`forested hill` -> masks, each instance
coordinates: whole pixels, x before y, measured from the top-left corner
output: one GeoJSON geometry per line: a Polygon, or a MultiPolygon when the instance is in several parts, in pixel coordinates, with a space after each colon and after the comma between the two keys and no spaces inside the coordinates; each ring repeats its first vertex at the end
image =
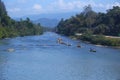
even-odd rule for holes
{"type": "Polygon", "coordinates": [[[59,23],[57,27],[57,32],[61,34],[67,35],[68,36],[73,35],[77,33],[87,33],[100,34],[109,35],[116,36],[120,36],[120,7],[116,6],[115,6],[111,9],[107,10],[107,12],[105,13],[97,13],[93,11],[91,6],[89,5],[85,7],[83,12],[80,12],[82,13],[75,15],[77,16],[73,16],[69,19],[64,20],[62,19],[59,23]]]}
{"type": "Polygon", "coordinates": [[[27,19],[26,17],[26,20],[22,20],[22,18],[20,21],[16,21],[10,18],[7,13],[4,3],[0,0],[0,40],[2,38],[13,37],[18,36],[33,35],[38,35],[42,33],[42,29],[40,25],[39,24],[37,25],[33,24],[28,17],[27,19]]]}

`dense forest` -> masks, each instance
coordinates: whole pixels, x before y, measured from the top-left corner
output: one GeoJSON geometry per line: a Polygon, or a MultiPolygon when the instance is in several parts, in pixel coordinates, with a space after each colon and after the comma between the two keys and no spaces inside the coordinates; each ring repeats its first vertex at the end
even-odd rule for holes
{"type": "Polygon", "coordinates": [[[96,44],[96,43],[99,44],[114,46],[120,46],[120,39],[115,39],[109,38],[109,39],[102,35],[116,36],[120,36],[120,7],[116,6],[115,6],[111,9],[107,10],[107,12],[105,13],[98,12],[100,13],[98,13],[92,10],[92,7],[89,5],[84,8],[84,9],[81,13],[76,15],[77,16],[73,16],[69,19],[65,19],[67,20],[61,19],[61,20],[57,26],[57,33],[62,34],[68,36],[73,36],[77,34],[75,33],[83,34],[83,35],[78,37],[83,40],[89,41],[96,44]]]}
{"type": "Polygon", "coordinates": [[[20,21],[16,21],[10,18],[7,13],[4,3],[0,0],[0,39],[10,37],[20,36],[33,35],[38,35],[42,33],[42,28],[39,24],[37,25],[33,24],[30,20],[29,18],[25,18],[27,19],[25,20],[20,19],[20,21]]]}
{"type": "Polygon", "coordinates": [[[84,12],[80,12],[82,13],[75,15],[77,16],[73,16],[69,19],[63,20],[62,18],[57,27],[57,32],[65,35],[74,35],[76,33],[81,33],[90,32],[94,34],[102,34],[107,35],[120,36],[120,7],[116,6],[112,8],[114,9],[111,9],[107,10],[107,13],[97,13],[94,11],[92,9],[90,5],[89,5],[85,7],[83,11],[84,12]]]}

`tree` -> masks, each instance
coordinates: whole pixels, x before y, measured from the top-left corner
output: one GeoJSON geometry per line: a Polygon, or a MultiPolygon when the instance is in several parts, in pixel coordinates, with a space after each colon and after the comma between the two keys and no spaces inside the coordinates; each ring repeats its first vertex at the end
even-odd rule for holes
{"type": "Polygon", "coordinates": [[[5,15],[7,15],[7,13],[4,3],[0,0],[0,16],[5,15]]]}
{"type": "Polygon", "coordinates": [[[62,34],[69,35],[74,35],[74,33],[85,33],[89,31],[91,32],[92,30],[92,33],[99,34],[109,35],[118,36],[120,35],[120,8],[119,6],[115,6],[111,9],[107,10],[107,13],[97,13],[93,11],[91,6],[89,4],[87,7],[86,5],[82,13],[75,15],[77,16],[72,16],[71,18],[64,20],[62,19],[59,23],[57,27],[58,32],[62,34]]]}
{"type": "Polygon", "coordinates": [[[84,9],[82,13],[84,14],[84,16],[88,15],[86,14],[92,11],[92,8],[90,4],[89,5],[84,7],[84,9]]]}
{"type": "Polygon", "coordinates": [[[84,14],[86,26],[90,28],[92,27],[95,22],[97,15],[97,13],[93,11],[91,5],[87,5],[89,6],[85,6],[84,11],[82,13],[84,14]]]}
{"type": "Polygon", "coordinates": [[[10,18],[7,14],[7,13],[4,3],[0,0],[0,39],[3,38],[10,37],[21,36],[32,35],[36,35],[37,33],[37,35],[42,33],[42,29],[41,26],[36,25],[31,22],[29,18],[26,18],[26,20],[22,20],[22,18],[20,21],[16,21],[10,18]]]}
{"type": "Polygon", "coordinates": [[[108,31],[109,31],[108,27],[104,24],[101,24],[97,26],[94,31],[95,34],[104,34],[108,31]]]}

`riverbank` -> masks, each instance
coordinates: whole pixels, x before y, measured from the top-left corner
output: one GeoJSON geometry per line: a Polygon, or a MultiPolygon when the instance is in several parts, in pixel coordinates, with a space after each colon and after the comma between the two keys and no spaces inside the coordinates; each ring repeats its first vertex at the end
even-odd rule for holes
{"type": "Polygon", "coordinates": [[[75,47],[79,42],[75,40],[71,40],[70,38],[63,36],[57,34],[52,32],[47,32],[42,35],[38,36],[30,36],[10,39],[8,40],[3,40],[4,43],[8,43],[0,45],[0,80],[90,80],[88,79],[95,80],[106,80],[104,79],[111,80],[115,80],[119,79],[120,73],[119,75],[120,69],[120,49],[115,49],[102,47],[98,47],[93,45],[85,44],[82,41],[81,44],[82,48],[75,47]],[[62,38],[65,42],[67,41],[73,45],[70,47],[66,46],[56,43],[56,39],[58,38],[62,38]],[[95,53],[88,50],[91,48],[96,50],[96,52],[95,53]],[[59,45],[57,46],[46,46],[47,45],[59,45]],[[42,45],[47,44],[44,46],[40,46],[42,45]],[[112,78],[111,76],[112,74],[112,78]]]}
{"type": "Polygon", "coordinates": [[[120,48],[120,38],[114,38],[116,37],[111,38],[113,37],[108,37],[101,35],[94,35],[86,34],[82,34],[84,35],[76,36],[71,36],[70,38],[84,41],[85,42],[97,45],[98,47],[98,45],[101,46],[107,46],[116,48],[120,48]]]}

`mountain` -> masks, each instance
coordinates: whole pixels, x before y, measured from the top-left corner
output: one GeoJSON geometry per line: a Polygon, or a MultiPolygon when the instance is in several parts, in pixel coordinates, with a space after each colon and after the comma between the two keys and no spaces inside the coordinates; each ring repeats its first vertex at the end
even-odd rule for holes
{"type": "Polygon", "coordinates": [[[37,14],[24,16],[20,18],[14,18],[14,20],[18,21],[22,18],[24,21],[28,16],[33,22],[34,23],[38,24],[39,23],[43,26],[47,27],[52,28],[56,26],[57,26],[57,25],[62,18],[65,19],[67,19],[71,17],[72,16],[76,16],[74,15],[78,14],[78,12],[68,12],[64,13],[51,13],[41,14],[37,14]]]}
{"type": "Polygon", "coordinates": [[[67,19],[71,17],[72,16],[76,15],[78,12],[67,12],[65,13],[52,13],[38,14],[28,15],[24,16],[19,18],[20,17],[13,17],[16,21],[16,19],[19,20],[21,18],[24,20],[24,18],[25,20],[27,16],[28,17],[33,21],[37,20],[41,18],[55,19],[60,20],[61,20],[61,18],[67,19]]]}
{"type": "Polygon", "coordinates": [[[40,23],[42,25],[40,26],[52,28],[56,27],[59,22],[59,20],[57,19],[53,19],[45,18],[41,18],[32,22],[36,24],[40,23]]]}

